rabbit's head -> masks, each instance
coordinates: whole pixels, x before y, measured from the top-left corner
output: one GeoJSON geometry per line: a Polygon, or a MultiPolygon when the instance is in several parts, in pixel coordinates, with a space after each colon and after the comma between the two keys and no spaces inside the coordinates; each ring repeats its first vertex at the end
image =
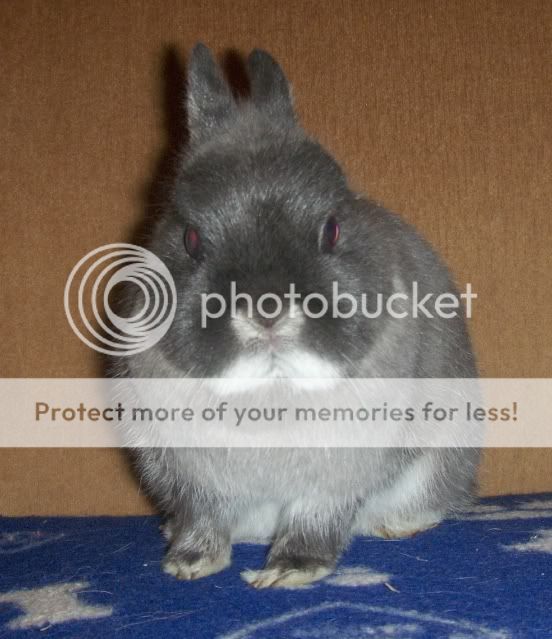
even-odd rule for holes
{"type": "Polygon", "coordinates": [[[189,64],[187,104],[190,145],[180,161],[171,201],[155,232],[151,249],[164,260],[175,279],[179,302],[172,328],[157,347],[181,375],[197,377],[224,377],[233,379],[286,377],[325,380],[355,374],[355,365],[367,350],[373,334],[370,322],[359,312],[347,318],[350,302],[347,296],[372,295],[391,286],[391,276],[381,252],[378,211],[349,190],[342,170],[328,153],[301,129],[294,112],[289,85],[279,65],[265,52],[256,49],[247,59],[251,88],[249,100],[236,100],[208,48],[196,45],[189,64]],[[336,290],[342,297],[336,301],[336,290]]]}

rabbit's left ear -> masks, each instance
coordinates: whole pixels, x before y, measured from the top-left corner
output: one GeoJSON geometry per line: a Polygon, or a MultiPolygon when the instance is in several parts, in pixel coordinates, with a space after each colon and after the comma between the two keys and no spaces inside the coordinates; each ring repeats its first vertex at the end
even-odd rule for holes
{"type": "Polygon", "coordinates": [[[279,64],[265,50],[255,49],[249,56],[247,62],[251,87],[251,99],[255,105],[269,113],[272,117],[284,120],[295,121],[295,116],[289,83],[279,64]]]}
{"type": "Polygon", "coordinates": [[[192,145],[206,141],[217,127],[227,119],[236,110],[236,104],[228,84],[225,79],[210,50],[203,43],[198,43],[191,52],[188,69],[187,109],[189,131],[192,145]]]}

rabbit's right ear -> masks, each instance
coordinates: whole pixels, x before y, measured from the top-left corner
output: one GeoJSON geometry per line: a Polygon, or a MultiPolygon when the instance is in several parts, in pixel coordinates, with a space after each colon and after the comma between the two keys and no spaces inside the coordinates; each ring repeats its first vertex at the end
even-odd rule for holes
{"type": "Polygon", "coordinates": [[[221,124],[236,108],[236,104],[229,87],[219,67],[215,61],[210,50],[203,43],[199,43],[194,46],[191,54],[188,67],[187,98],[187,112],[191,146],[199,144],[207,140],[215,128],[221,124]]]}
{"type": "Polygon", "coordinates": [[[281,67],[268,52],[255,48],[249,56],[247,62],[250,77],[251,89],[251,100],[261,109],[268,112],[273,117],[284,121],[293,122],[295,117],[290,87],[287,79],[281,67]]]}

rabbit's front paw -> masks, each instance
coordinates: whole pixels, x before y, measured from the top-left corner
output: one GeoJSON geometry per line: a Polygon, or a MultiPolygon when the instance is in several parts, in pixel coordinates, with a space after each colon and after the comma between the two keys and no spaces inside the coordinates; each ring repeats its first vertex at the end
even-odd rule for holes
{"type": "Polygon", "coordinates": [[[281,560],[271,561],[267,567],[261,570],[246,570],[241,573],[242,579],[255,588],[260,589],[271,587],[274,588],[295,588],[305,586],[311,583],[322,579],[330,574],[333,570],[333,565],[327,565],[314,560],[308,560],[301,558],[289,558],[289,557],[281,560]]]}
{"type": "Polygon", "coordinates": [[[229,547],[217,555],[212,555],[205,553],[185,551],[181,550],[169,551],[164,559],[162,567],[164,572],[173,576],[180,580],[195,580],[222,571],[231,564],[231,553],[229,547]]]}

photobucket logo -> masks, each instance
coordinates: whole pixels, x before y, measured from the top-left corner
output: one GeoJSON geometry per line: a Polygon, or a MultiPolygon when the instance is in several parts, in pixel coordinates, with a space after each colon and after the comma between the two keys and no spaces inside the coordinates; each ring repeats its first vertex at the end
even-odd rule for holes
{"type": "Polygon", "coordinates": [[[255,302],[249,293],[237,292],[236,282],[232,281],[230,285],[230,303],[219,293],[201,294],[201,327],[206,328],[209,319],[218,319],[229,311],[232,318],[238,317],[238,303],[246,308],[246,315],[250,320],[255,315],[269,320],[281,317],[286,305],[288,317],[294,318],[299,307],[303,315],[310,318],[317,319],[329,314],[332,318],[349,319],[359,313],[368,319],[375,319],[385,314],[396,319],[427,317],[432,318],[437,317],[448,319],[456,317],[464,310],[467,318],[472,317],[472,301],[478,297],[472,290],[471,284],[467,282],[465,291],[458,295],[451,292],[446,292],[435,295],[431,293],[420,294],[418,282],[412,282],[410,291],[400,289],[385,297],[381,292],[370,296],[371,307],[366,293],[355,295],[339,291],[339,282],[333,281],[331,300],[320,293],[310,293],[303,298],[296,290],[295,283],[290,283],[288,291],[281,296],[268,292],[260,296],[255,302]],[[266,309],[269,301],[270,310],[266,309]],[[288,302],[285,306],[283,299],[288,302]]]}
{"type": "Polygon", "coordinates": [[[79,260],[72,270],[67,280],[64,293],[64,307],[68,321],[76,335],[89,347],[104,354],[118,356],[129,356],[146,350],[158,342],[168,331],[174,318],[177,298],[173,278],[164,263],[155,255],[142,247],[125,243],[115,243],[98,247],[79,260]],[[142,302],[138,308],[132,308],[129,316],[119,315],[110,301],[114,288],[119,285],[133,285],[141,291],[138,297],[142,302]],[[72,310],[75,306],[77,311],[74,315],[72,310]]]}

